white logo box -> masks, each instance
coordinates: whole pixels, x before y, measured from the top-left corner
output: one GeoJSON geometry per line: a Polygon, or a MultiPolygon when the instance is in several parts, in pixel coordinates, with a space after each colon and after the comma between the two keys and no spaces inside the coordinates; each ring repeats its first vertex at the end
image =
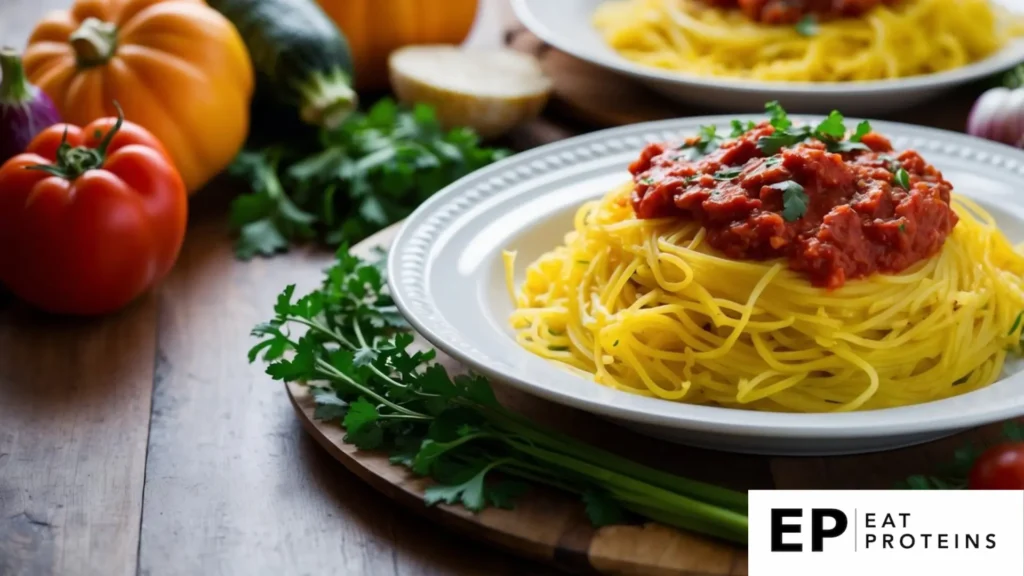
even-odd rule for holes
{"type": "Polygon", "coordinates": [[[918,574],[933,576],[1024,576],[1024,491],[933,491],[893,490],[889,491],[750,491],[749,496],[749,576],[900,576],[918,574]]]}

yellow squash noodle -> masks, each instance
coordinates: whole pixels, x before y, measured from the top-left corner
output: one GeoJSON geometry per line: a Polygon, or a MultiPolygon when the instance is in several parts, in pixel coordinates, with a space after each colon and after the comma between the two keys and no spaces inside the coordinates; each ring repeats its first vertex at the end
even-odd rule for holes
{"type": "Polygon", "coordinates": [[[1024,31],[1021,18],[1011,15],[988,0],[906,0],[891,6],[880,5],[858,18],[837,19],[819,23],[813,35],[802,35],[796,26],[778,26],[751,21],[740,11],[710,7],[699,0],[610,0],[600,5],[593,19],[596,27],[610,46],[628,60],[647,66],[705,76],[735,77],[767,81],[806,81],[813,82],[882,80],[927,74],[961,67],[991,55],[1024,31]]]}
{"type": "Polygon", "coordinates": [[[821,412],[887,408],[920,403],[962,394],[988,385],[999,378],[1007,353],[1018,349],[1024,306],[1024,256],[1018,253],[983,209],[966,198],[954,195],[953,206],[961,219],[938,254],[897,275],[875,274],[832,291],[812,286],[804,275],[789,270],[784,261],[742,261],[725,258],[707,247],[700,224],[676,219],[636,219],[628,199],[631,186],[624,186],[598,201],[584,204],[575,215],[575,228],[560,246],[531,263],[518,293],[512,287],[513,253],[506,253],[506,271],[516,307],[510,319],[519,343],[531,352],[590,373],[599,384],[667,400],[771,411],[821,412]]]}

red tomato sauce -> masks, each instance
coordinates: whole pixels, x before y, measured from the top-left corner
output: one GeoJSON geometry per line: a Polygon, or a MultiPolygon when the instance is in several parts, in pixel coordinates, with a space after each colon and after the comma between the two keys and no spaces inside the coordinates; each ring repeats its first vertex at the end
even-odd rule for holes
{"type": "Polygon", "coordinates": [[[870,149],[831,153],[821,141],[811,139],[782,149],[767,158],[757,146],[758,140],[776,131],[767,121],[698,158],[690,160],[698,136],[681,143],[657,143],[648,145],[630,168],[635,180],[631,200],[636,216],[643,219],[673,217],[700,221],[706,229],[709,244],[729,258],[761,260],[787,258],[791,269],[805,273],[816,287],[838,288],[848,281],[878,272],[897,273],[937,253],[959,219],[949,205],[952,185],[914,150],[895,153],[886,137],[870,131],[860,142],[870,149]],[[797,218],[787,209],[783,191],[794,182],[804,189],[801,201],[807,208],[797,218]],[[904,169],[909,190],[900,186],[899,169],[904,169]]]}
{"type": "Polygon", "coordinates": [[[881,4],[892,5],[899,0],[703,0],[704,3],[717,7],[731,9],[740,8],[751,20],[773,24],[793,24],[810,14],[821,20],[840,18],[857,17],[881,4]]]}

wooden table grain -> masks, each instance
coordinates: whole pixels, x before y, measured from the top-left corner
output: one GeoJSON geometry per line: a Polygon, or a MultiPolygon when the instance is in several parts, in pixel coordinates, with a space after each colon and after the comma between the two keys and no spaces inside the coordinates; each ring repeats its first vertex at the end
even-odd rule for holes
{"type": "MultiPolygon", "coordinates": [[[[175,270],[159,290],[113,317],[94,320],[55,319],[34,313],[5,298],[0,311],[0,576],[29,575],[165,576],[182,575],[309,575],[554,574],[550,569],[459,538],[402,509],[350,474],[303,432],[281,387],[245,361],[251,326],[267,317],[277,292],[289,281],[312,286],[331,256],[324,253],[293,253],[286,257],[243,263],[233,260],[226,214],[231,189],[217,182],[193,201],[187,242],[175,270]]],[[[22,47],[36,20],[47,10],[69,6],[69,0],[0,0],[0,44],[22,47]]]]}
{"type": "MultiPolygon", "coordinates": [[[[75,575],[121,576],[342,574],[347,575],[517,574],[546,575],[555,571],[451,534],[388,500],[353,476],[304,433],[281,387],[245,361],[251,326],[266,319],[276,293],[288,282],[311,288],[331,256],[321,251],[300,251],[276,258],[245,263],[233,260],[225,213],[233,191],[226,182],[215,182],[192,202],[187,244],[172,274],[159,289],[115,316],[91,320],[69,320],[39,315],[4,297],[0,305],[0,576],[75,575]]],[[[719,469],[715,454],[695,450],[693,459],[670,468],[703,469],[712,480],[733,484],[741,476],[748,487],[835,487],[885,488],[895,477],[923,469],[951,453],[955,439],[896,454],[826,459],[734,459],[733,469],[719,469]]],[[[0,0],[0,44],[22,46],[36,20],[48,9],[67,7],[71,0],[0,0]]],[[[519,148],[569,134],[550,118],[512,140],[519,148]]],[[[486,44],[498,37],[500,0],[484,0],[488,15],[473,41],[486,44]]],[[[614,446],[614,429],[581,425],[578,429],[597,430],[590,440],[614,446]]],[[[663,462],[661,455],[640,450],[634,456],[663,462]]]]}

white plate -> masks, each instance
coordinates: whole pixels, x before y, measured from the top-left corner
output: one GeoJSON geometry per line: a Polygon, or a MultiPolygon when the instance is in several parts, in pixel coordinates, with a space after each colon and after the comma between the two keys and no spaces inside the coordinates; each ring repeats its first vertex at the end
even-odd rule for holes
{"type": "MultiPolygon", "coordinates": [[[[726,111],[759,112],[766,101],[778,100],[789,110],[796,112],[823,113],[835,108],[852,115],[877,115],[907,108],[938,95],[947,89],[1009,69],[1024,60],[1024,41],[1013,42],[999,52],[986,59],[964,67],[940,73],[895,80],[832,83],[774,82],[704,77],[638,65],[622,57],[609,47],[592,25],[592,16],[596,8],[603,0],[511,0],[516,14],[524,25],[548,44],[588,62],[634,77],[674,100],[726,111]]],[[[1024,0],[995,0],[1000,4],[1019,12],[1024,12],[1024,0]]]]}
{"type": "MultiPolygon", "coordinates": [[[[629,177],[627,167],[646,142],[677,138],[695,133],[700,124],[715,124],[725,130],[732,115],[638,124],[580,136],[522,153],[479,171],[451,185],[423,204],[406,222],[391,248],[388,265],[391,289],[399,307],[415,328],[437,347],[481,373],[553,401],[611,418],[638,430],[680,442],[733,451],[797,455],[849,453],[886,449],[916,443],[965,428],[1024,415],[1024,374],[1018,374],[965,396],[909,407],[845,414],[799,414],[767,413],[675,403],[607,388],[523,350],[515,341],[507,320],[513,309],[505,284],[501,253],[506,248],[520,251],[516,264],[517,284],[521,282],[526,265],[561,242],[572,226],[572,215],[582,202],[600,196],[629,177]]],[[[876,121],[872,126],[891,137],[896,149],[913,148],[941,169],[959,193],[972,197],[989,210],[1013,242],[1024,241],[1024,152],[1003,145],[940,130],[876,121]]]]}

